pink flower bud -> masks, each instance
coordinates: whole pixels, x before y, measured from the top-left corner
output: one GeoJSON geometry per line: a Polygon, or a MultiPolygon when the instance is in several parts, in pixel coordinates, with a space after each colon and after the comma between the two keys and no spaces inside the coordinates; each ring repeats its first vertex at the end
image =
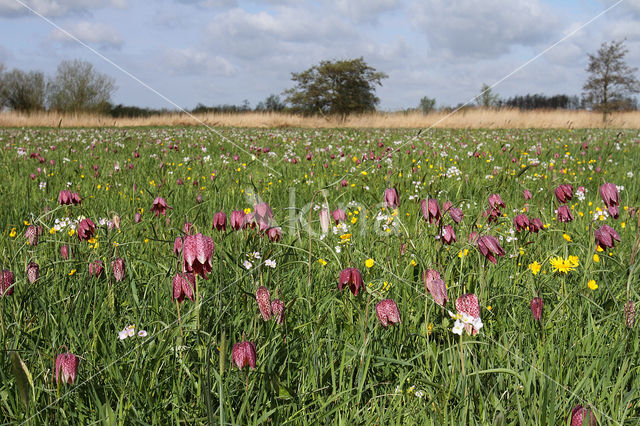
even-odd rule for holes
{"type": "Polygon", "coordinates": [[[276,323],[280,325],[283,324],[284,320],[284,311],[285,307],[283,302],[277,299],[276,299],[271,302],[271,309],[276,319],[276,323]]]}

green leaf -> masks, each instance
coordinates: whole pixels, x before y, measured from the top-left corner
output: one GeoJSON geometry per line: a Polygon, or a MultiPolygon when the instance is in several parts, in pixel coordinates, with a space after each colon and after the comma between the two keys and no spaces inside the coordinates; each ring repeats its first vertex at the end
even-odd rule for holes
{"type": "Polygon", "coordinates": [[[12,372],[16,380],[16,384],[19,396],[26,408],[28,408],[29,403],[31,398],[30,398],[33,388],[33,380],[28,368],[21,359],[17,351],[11,351],[10,355],[12,363],[12,372]]]}

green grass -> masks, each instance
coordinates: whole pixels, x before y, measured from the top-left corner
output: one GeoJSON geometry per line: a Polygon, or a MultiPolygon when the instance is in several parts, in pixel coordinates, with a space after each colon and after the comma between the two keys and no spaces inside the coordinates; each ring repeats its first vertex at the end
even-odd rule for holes
{"type": "Polygon", "coordinates": [[[82,130],[17,129],[0,131],[0,233],[0,263],[16,275],[15,294],[0,298],[2,347],[0,351],[0,418],[2,423],[109,424],[260,424],[564,424],[576,404],[590,406],[601,424],[640,424],[639,327],[626,328],[623,307],[627,300],[639,301],[639,267],[631,262],[638,239],[638,215],[631,216],[639,203],[640,145],[638,131],[465,131],[431,130],[420,133],[390,130],[284,130],[228,129],[222,131],[236,146],[198,127],[82,130]],[[213,270],[208,279],[198,278],[199,309],[188,299],[176,309],[170,281],[183,264],[173,253],[173,243],[187,221],[214,240],[213,270]],[[251,209],[256,195],[271,205],[283,238],[274,243],[253,230],[220,232],[210,229],[214,212],[251,209]],[[450,201],[464,211],[463,223],[453,224],[458,242],[446,247],[435,237],[440,230],[423,219],[419,203],[424,197],[450,201]],[[455,298],[469,291],[478,294],[483,327],[477,336],[458,336],[451,332],[455,298]],[[120,230],[98,225],[96,246],[64,231],[49,233],[57,218],[111,219],[115,213],[121,217],[120,230]],[[285,325],[262,321],[254,295],[259,284],[286,303],[285,325]],[[345,207],[349,229],[321,237],[317,208],[327,200],[330,209],[345,207]],[[75,385],[56,384],[53,378],[56,355],[67,350],[82,358],[75,385]],[[605,208],[597,190],[604,181],[620,185],[620,219],[593,220],[597,211],[605,208]],[[467,240],[471,231],[498,236],[506,253],[494,266],[467,240]],[[538,234],[511,233],[513,217],[524,209],[523,189],[533,192],[526,215],[541,218],[547,228],[538,234]],[[573,223],[556,223],[554,188],[563,182],[574,185],[573,223]],[[444,310],[426,293],[421,274],[427,269],[438,269],[447,285],[450,301],[444,310]],[[240,370],[232,363],[231,348],[244,337],[257,345],[257,368],[240,370]],[[380,299],[394,298],[403,322],[386,330],[378,323],[374,307],[380,299]],[[338,275],[344,267],[358,267],[366,287],[356,298],[347,290],[338,293],[338,275]],[[606,223],[618,231],[621,241],[595,259],[594,229],[606,223]],[[490,225],[482,215],[490,193],[499,193],[505,203],[504,216],[490,225]],[[580,266],[563,277],[552,271],[550,257],[578,255],[580,266]],[[77,192],[84,198],[80,206],[59,206],[57,196],[62,188],[77,192]],[[396,187],[401,202],[395,217],[381,202],[388,187],[396,187]],[[538,293],[545,301],[542,322],[534,322],[528,303],[538,293]],[[25,222],[44,227],[37,246],[26,245],[25,222]],[[126,261],[126,277],[116,283],[109,264],[118,256],[126,261]],[[150,209],[155,196],[163,196],[172,209],[157,219],[150,209]],[[118,332],[131,323],[149,335],[118,340],[118,332]],[[16,352],[32,376],[32,387],[11,364],[16,352]],[[89,277],[88,263],[101,258],[107,273],[99,278],[89,277]],[[40,265],[40,279],[31,285],[24,270],[31,260],[40,265]],[[242,264],[253,251],[262,254],[248,270],[242,264]],[[69,245],[74,257],[62,260],[60,246],[69,245]],[[356,162],[371,151],[383,159],[356,162]],[[271,148],[252,159],[252,146],[271,148]],[[535,261],[543,265],[537,276],[527,266],[535,261]],[[575,194],[579,185],[587,189],[584,201],[575,194]],[[142,222],[134,223],[134,214],[142,210],[142,222]],[[275,269],[263,264],[266,259],[276,260],[275,269]],[[591,278],[599,285],[596,291],[587,286],[591,278]],[[44,163],[28,156],[39,151],[44,163]],[[369,269],[364,264],[369,257],[376,263],[369,269]],[[30,392],[24,402],[18,389],[30,392]],[[339,235],[352,234],[346,243],[339,235]]]}

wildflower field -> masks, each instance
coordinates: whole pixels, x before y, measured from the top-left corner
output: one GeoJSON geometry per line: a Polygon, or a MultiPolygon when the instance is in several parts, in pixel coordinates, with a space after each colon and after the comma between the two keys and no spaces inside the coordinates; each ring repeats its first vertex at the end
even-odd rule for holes
{"type": "Polygon", "coordinates": [[[640,344],[635,310],[640,298],[639,244],[640,134],[637,130],[485,130],[223,129],[215,132],[199,127],[178,128],[10,129],[0,130],[0,263],[0,377],[0,424],[59,424],[336,424],[640,424],[640,344]]]}

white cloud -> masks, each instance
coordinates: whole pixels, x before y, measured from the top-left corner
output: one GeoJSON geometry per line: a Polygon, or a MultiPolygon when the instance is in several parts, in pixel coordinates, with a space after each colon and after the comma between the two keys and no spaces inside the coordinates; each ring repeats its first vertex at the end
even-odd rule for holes
{"type": "Polygon", "coordinates": [[[227,76],[231,75],[235,72],[235,68],[231,62],[220,56],[211,54],[207,52],[188,48],[184,49],[168,49],[164,52],[163,59],[164,62],[173,75],[199,75],[203,74],[212,75],[220,75],[227,76]]]}
{"type": "Polygon", "coordinates": [[[377,22],[379,16],[385,12],[389,12],[402,6],[402,0],[329,0],[325,3],[329,6],[333,5],[338,12],[345,15],[358,22],[377,22]]]}
{"type": "MultiPolygon", "coordinates": [[[[104,48],[120,48],[124,43],[122,38],[118,32],[113,28],[101,23],[83,21],[79,21],[67,26],[63,27],[66,31],[78,39],[85,43],[98,45],[104,48]]],[[[77,42],[74,39],[58,29],[53,29],[50,34],[50,38],[53,40],[72,44],[77,42]]]]}
{"type": "Polygon", "coordinates": [[[417,0],[412,7],[412,18],[415,28],[425,33],[428,37],[430,48],[435,51],[445,51],[457,56],[479,58],[496,57],[511,51],[514,46],[532,46],[554,38],[561,21],[538,0],[417,0]]]}
{"type": "Polygon", "coordinates": [[[86,12],[94,9],[106,7],[127,8],[127,0],[20,0],[20,2],[13,0],[0,0],[0,16],[14,16],[27,15],[32,13],[20,3],[23,3],[39,14],[50,17],[54,17],[66,15],[73,12],[86,12]]]}

